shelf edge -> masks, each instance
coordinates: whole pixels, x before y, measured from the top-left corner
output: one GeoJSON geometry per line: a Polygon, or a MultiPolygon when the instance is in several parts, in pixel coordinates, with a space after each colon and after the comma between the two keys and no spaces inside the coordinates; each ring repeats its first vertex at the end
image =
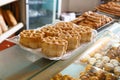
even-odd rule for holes
{"type": "Polygon", "coordinates": [[[23,27],[23,23],[18,23],[18,24],[6,32],[1,35],[0,36],[0,43],[1,43],[7,38],[19,30],[23,27]]]}

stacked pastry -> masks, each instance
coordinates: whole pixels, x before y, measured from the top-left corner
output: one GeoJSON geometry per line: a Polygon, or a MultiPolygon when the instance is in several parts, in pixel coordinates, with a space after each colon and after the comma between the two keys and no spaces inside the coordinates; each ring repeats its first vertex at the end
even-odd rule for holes
{"type": "Polygon", "coordinates": [[[10,10],[5,10],[1,8],[0,9],[0,35],[7,31],[9,28],[10,27],[12,27],[16,25],[17,23],[17,22],[13,14],[10,10]],[[9,26],[9,27],[8,28],[8,26],[9,26]]]}
{"type": "Polygon", "coordinates": [[[108,13],[113,15],[120,16],[119,12],[120,14],[120,4],[116,2],[107,2],[109,3],[99,5],[96,9],[102,12],[108,13]]]}
{"type": "Polygon", "coordinates": [[[42,52],[47,56],[54,57],[58,57],[65,54],[67,49],[68,42],[67,41],[63,39],[58,37],[53,37],[49,36],[45,38],[44,38],[42,42],[42,47],[41,45],[42,49],[42,52]]]}
{"type": "Polygon", "coordinates": [[[88,27],[78,26],[70,22],[58,22],[60,23],[56,23],[54,26],[50,26],[44,27],[38,30],[25,30],[20,33],[20,43],[24,46],[31,48],[41,48],[43,54],[44,53],[46,56],[51,57],[58,57],[66,53],[66,51],[70,50],[74,50],[74,49],[78,48],[81,42],[89,42],[91,40],[92,34],[92,29],[88,27]],[[81,38],[82,36],[82,40],[81,38]]]}
{"type": "Polygon", "coordinates": [[[8,28],[6,24],[3,16],[3,12],[1,8],[0,9],[0,35],[8,30],[8,28]]]}
{"type": "Polygon", "coordinates": [[[40,31],[34,30],[23,30],[20,34],[20,43],[25,46],[31,48],[35,49],[36,48],[40,48],[41,46],[41,42],[44,36],[44,33],[40,31]]]}
{"type": "Polygon", "coordinates": [[[110,0],[112,1],[119,2],[120,0],[110,0]]]}
{"type": "Polygon", "coordinates": [[[84,26],[88,26],[94,29],[97,29],[109,22],[112,21],[112,18],[105,15],[96,13],[91,11],[90,11],[83,13],[81,16],[70,22],[76,23],[75,24],[84,26]]]}

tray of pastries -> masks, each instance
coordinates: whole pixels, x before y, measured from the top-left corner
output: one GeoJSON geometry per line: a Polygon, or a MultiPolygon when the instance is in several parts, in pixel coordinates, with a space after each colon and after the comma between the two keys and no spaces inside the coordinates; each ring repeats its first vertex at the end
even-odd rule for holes
{"type": "MultiPolygon", "coordinates": [[[[112,32],[106,31],[104,33],[100,35],[99,39],[97,38],[95,42],[84,52],[83,51],[83,55],[82,53],[77,60],[66,68],[64,69],[56,75],[51,78],[51,80],[61,80],[60,77],[56,77],[57,75],[68,76],[72,78],[69,80],[120,80],[120,41],[115,39],[119,39],[115,37],[115,34],[110,33],[112,32]]],[[[65,79],[68,80],[70,79],[65,79]]]]}
{"type": "Polygon", "coordinates": [[[116,16],[120,16],[119,12],[120,14],[120,3],[118,2],[110,1],[110,2],[103,4],[102,4],[95,8],[98,9],[96,10],[106,13],[111,14],[116,16]]]}
{"type": "Polygon", "coordinates": [[[102,14],[96,13],[98,12],[88,11],[89,12],[85,12],[80,16],[75,19],[76,20],[70,21],[78,25],[88,26],[92,28],[97,30],[98,29],[105,26],[106,25],[114,21],[112,18],[102,14]]]}
{"type": "Polygon", "coordinates": [[[85,46],[85,44],[88,44],[94,38],[97,33],[97,31],[93,29],[86,26],[79,26],[74,24],[70,22],[59,22],[52,25],[47,25],[43,27],[33,30],[23,30],[19,35],[12,38],[10,38],[7,40],[13,42],[17,44],[22,48],[31,52],[34,53],[38,54],[44,57],[52,60],[56,60],[65,59],[69,57],[73,54],[75,54],[74,51],[77,50],[78,50],[85,46]]]}

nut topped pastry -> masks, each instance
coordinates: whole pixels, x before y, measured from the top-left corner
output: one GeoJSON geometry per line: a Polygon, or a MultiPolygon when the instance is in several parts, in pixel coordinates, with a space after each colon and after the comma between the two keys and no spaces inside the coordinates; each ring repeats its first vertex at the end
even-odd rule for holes
{"type": "Polygon", "coordinates": [[[83,42],[81,43],[86,42],[87,42],[91,41],[92,35],[92,29],[86,26],[81,26],[80,24],[78,28],[77,26],[75,29],[81,36],[81,38],[80,42],[83,42]]]}
{"type": "Polygon", "coordinates": [[[65,40],[61,38],[57,37],[49,37],[51,36],[47,37],[43,39],[41,49],[42,49],[42,53],[49,57],[57,57],[61,56],[66,53],[68,42],[65,40]]]}
{"type": "Polygon", "coordinates": [[[20,44],[22,44],[24,46],[31,48],[35,48],[33,49],[37,48],[40,48],[41,46],[41,42],[44,36],[44,33],[36,30],[23,30],[20,34],[20,42],[19,40],[20,44]]]}
{"type": "Polygon", "coordinates": [[[79,35],[77,31],[73,30],[69,30],[67,31],[62,31],[62,34],[61,32],[60,37],[68,41],[68,45],[67,50],[72,50],[78,47],[80,44],[81,35],[79,35]]]}

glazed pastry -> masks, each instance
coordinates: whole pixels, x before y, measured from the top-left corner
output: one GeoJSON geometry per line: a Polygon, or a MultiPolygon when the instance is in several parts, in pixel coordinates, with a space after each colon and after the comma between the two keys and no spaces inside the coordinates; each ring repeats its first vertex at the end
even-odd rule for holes
{"type": "Polygon", "coordinates": [[[100,79],[96,76],[92,76],[88,79],[91,80],[98,80],[100,79]]]}
{"type": "Polygon", "coordinates": [[[97,62],[96,61],[95,66],[102,69],[104,64],[102,61],[101,62],[97,62]]]}
{"type": "Polygon", "coordinates": [[[114,65],[115,67],[119,65],[119,63],[116,59],[112,59],[111,58],[110,63],[114,65]]]}
{"type": "Polygon", "coordinates": [[[120,76],[120,66],[118,66],[114,68],[114,72],[116,76],[117,75],[120,76]]]}
{"type": "Polygon", "coordinates": [[[51,36],[47,37],[43,39],[41,49],[43,54],[49,57],[59,57],[66,53],[67,48],[68,44],[69,43],[65,40],[61,38],[57,37],[49,37],[51,36]]]}
{"type": "Polygon", "coordinates": [[[93,56],[97,59],[101,59],[102,57],[102,55],[98,53],[97,53],[93,56]]]}
{"type": "Polygon", "coordinates": [[[89,55],[83,55],[86,57],[81,58],[80,61],[84,63],[89,62],[87,61],[91,58],[90,57],[89,55]]]}
{"type": "Polygon", "coordinates": [[[110,63],[106,63],[104,66],[104,70],[105,70],[109,72],[113,71],[114,67],[114,65],[110,63]]]}
{"type": "Polygon", "coordinates": [[[104,74],[106,73],[100,70],[99,69],[96,73],[96,76],[101,80],[105,80],[106,75],[104,74]]]}
{"type": "Polygon", "coordinates": [[[105,80],[117,80],[119,79],[115,76],[109,73],[107,73],[106,76],[105,80]]]}
{"type": "Polygon", "coordinates": [[[96,59],[95,58],[91,58],[88,60],[89,64],[93,65],[94,63],[95,65],[96,59]]]}
{"type": "Polygon", "coordinates": [[[102,60],[104,63],[108,63],[110,60],[111,59],[107,56],[104,56],[103,55],[102,60]]]}

